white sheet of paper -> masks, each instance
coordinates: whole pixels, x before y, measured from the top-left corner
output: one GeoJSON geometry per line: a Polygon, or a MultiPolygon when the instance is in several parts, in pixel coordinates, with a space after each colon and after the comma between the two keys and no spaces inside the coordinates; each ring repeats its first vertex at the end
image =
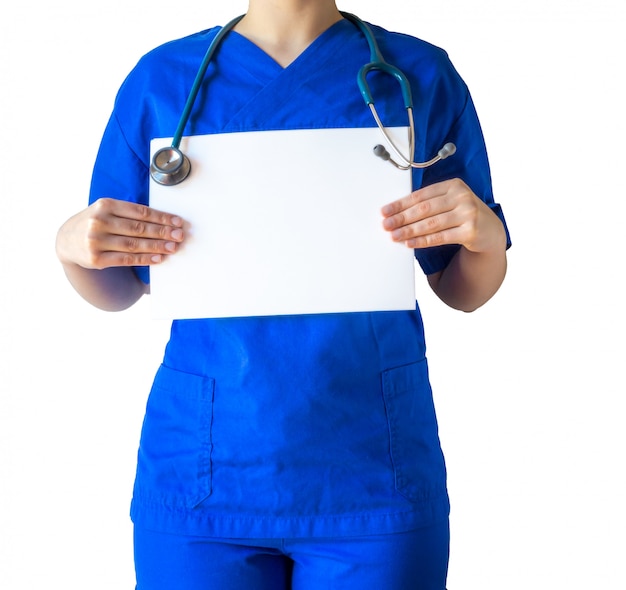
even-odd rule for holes
{"type": "MultiPolygon", "coordinates": [[[[415,305],[413,251],[392,241],[382,226],[381,206],[411,192],[411,175],[374,156],[372,150],[382,139],[378,128],[249,132],[185,137],[180,146],[193,163],[190,175],[182,184],[167,187],[150,181],[150,206],[179,215],[188,223],[184,246],[160,265],[151,268],[151,298],[154,317],[178,319],[277,315],[414,309],[415,305]]],[[[406,144],[406,128],[389,130],[402,146],[406,144]]],[[[155,139],[151,145],[152,153],[171,143],[171,139],[155,139]]]]}

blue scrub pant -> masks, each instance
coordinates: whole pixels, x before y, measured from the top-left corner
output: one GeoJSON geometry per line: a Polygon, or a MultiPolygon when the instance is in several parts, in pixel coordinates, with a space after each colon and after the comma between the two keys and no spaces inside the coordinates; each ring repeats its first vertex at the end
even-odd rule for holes
{"type": "Polygon", "coordinates": [[[135,561],[138,590],[399,590],[445,590],[449,550],[449,526],[447,521],[410,532],[360,537],[292,539],[220,539],[172,535],[135,528],[135,561]]]}

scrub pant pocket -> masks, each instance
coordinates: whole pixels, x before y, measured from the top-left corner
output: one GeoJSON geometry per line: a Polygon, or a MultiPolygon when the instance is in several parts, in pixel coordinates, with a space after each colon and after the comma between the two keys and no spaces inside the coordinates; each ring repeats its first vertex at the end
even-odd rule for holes
{"type": "Polygon", "coordinates": [[[148,401],[142,430],[138,456],[137,471],[133,495],[136,502],[178,509],[189,509],[196,506],[211,494],[212,478],[211,456],[212,450],[212,422],[214,381],[208,378],[182,372],[160,365],[148,401]]]}

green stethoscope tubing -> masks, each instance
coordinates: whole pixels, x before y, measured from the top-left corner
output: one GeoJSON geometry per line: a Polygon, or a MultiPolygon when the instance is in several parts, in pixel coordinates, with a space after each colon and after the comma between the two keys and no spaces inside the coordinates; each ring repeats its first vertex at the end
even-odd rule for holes
{"type": "Polygon", "coordinates": [[[204,57],[195,79],[174,135],[172,143],[173,147],[179,148],[183,133],[188,121],[209,65],[222,40],[236,25],[246,15],[241,15],[228,22],[216,35],[212,41],[204,57]]]}
{"type": "MultiPolygon", "coordinates": [[[[413,162],[415,147],[413,104],[410,83],[402,71],[387,62],[382,55],[371,28],[355,15],[341,11],[342,16],[357,26],[364,36],[370,49],[370,62],[363,65],[357,75],[357,83],[362,96],[387,142],[402,163],[396,163],[382,146],[375,146],[374,151],[377,156],[389,161],[399,169],[406,170],[413,168],[425,168],[454,153],[456,149],[453,144],[447,143],[431,161],[420,163],[413,162]],[[378,115],[366,76],[373,71],[381,71],[394,77],[399,84],[409,121],[409,156],[404,156],[390,137],[378,115]]],[[[189,94],[172,141],[171,146],[162,148],[155,153],[150,168],[152,178],[159,184],[172,185],[182,182],[188,175],[191,169],[190,162],[180,149],[181,140],[209,65],[223,39],[245,15],[241,15],[233,19],[220,29],[210,44],[200,66],[189,94]]]]}

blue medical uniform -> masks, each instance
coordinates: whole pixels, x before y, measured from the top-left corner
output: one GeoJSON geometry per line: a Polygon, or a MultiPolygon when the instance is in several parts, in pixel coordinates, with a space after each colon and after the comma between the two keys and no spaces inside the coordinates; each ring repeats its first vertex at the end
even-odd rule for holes
{"type": "MultiPolygon", "coordinates": [[[[149,397],[141,437],[131,514],[136,526],[165,533],[238,538],[324,537],[400,533],[446,520],[449,511],[444,460],[440,446],[427,367],[422,319],[417,308],[411,311],[173,321],[171,336],[149,397]]],[[[286,69],[236,32],[230,32],[210,65],[185,134],[194,135],[277,129],[374,127],[374,122],[355,85],[358,70],[370,57],[364,36],[349,21],[340,21],[327,30],[286,69]]],[[[110,197],[148,204],[149,141],[155,137],[172,137],[202,57],[218,29],[211,29],[159,47],[142,58],[121,87],[95,165],[90,198],[110,197]]],[[[373,27],[383,55],[408,76],[414,93],[418,161],[431,158],[448,140],[457,144],[457,154],[425,171],[413,171],[414,188],[459,176],[501,217],[500,208],[493,202],[488,161],[479,124],[468,90],[443,51],[417,39],[373,27]]],[[[369,78],[379,113],[387,126],[406,126],[406,114],[396,81],[375,73],[369,78]]],[[[416,251],[417,260],[427,274],[443,269],[457,250],[453,246],[416,251]]],[[[243,175],[253,153],[239,153],[243,175]]],[[[136,270],[148,282],[148,270],[136,270]]]]}

